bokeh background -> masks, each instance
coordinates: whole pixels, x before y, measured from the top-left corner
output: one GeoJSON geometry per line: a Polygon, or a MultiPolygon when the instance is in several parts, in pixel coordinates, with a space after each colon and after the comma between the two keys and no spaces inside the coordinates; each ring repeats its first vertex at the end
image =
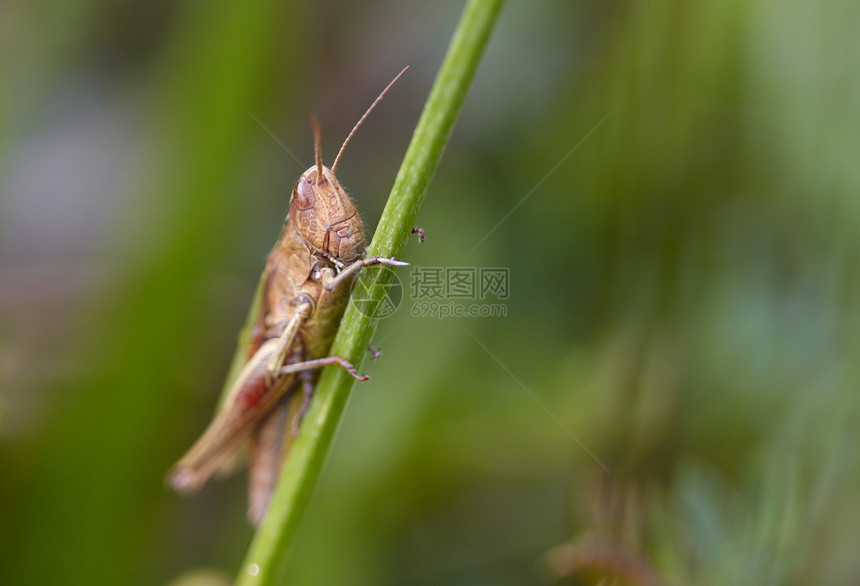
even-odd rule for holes
{"type": "MultiPolygon", "coordinates": [[[[436,319],[411,315],[410,272],[403,270],[403,305],[376,331],[383,358],[362,367],[373,379],[355,389],[286,570],[291,584],[857,584],[860,580],[860,408],[858,356],[860,270],[860,4],[846,0],[557,1],[507,3],[419,218],[427,242],[410,241],[404,259],[420,267],[506,267],[511,271],[505,317],[436,319]]],[[[373,97],[405,64],[413,67],[358,133],[338,169],[369,227],[374,227],[464,3],[380,0],[368,2],[6,1],[0,7],[2,141],[0,163],[0,581],[4,584],[157,584],[179,580],[230,581],[251,537],[241,473],[186,499],[165,490],[163,476],[209,420],[266,254],[279,232],[295,178],[313,159],[308,114],[321,118],[327,162],[373,97]]]]}

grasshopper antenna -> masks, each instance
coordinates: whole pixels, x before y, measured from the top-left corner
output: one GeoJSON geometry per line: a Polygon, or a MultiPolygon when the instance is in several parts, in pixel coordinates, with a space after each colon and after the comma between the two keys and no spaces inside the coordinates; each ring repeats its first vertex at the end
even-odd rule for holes
{"type": "Polygon", "coordinates": [[[314,147],[315,161],[317,169],[317,185],[321,185],[325,180],[323,174],[323,167],[321,151],[321,132],[319,123],[316,116],[312,115],[309,120],[314,140],[314,147]]]}
{"type": "Polygon", "coordinates": [[[409,68],[409,66],[407,66],[392,80],[371,105],[365,113],[356,124],[345,140],[339,151],[331,168],[332,173],[336,172],[336,169],[340,158],[345,148],[354,134],[368,116],[396,82],[402,77],[409,68]]]}

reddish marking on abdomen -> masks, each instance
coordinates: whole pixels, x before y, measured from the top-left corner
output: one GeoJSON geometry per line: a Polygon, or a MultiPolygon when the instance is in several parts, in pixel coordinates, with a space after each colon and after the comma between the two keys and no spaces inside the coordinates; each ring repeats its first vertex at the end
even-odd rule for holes
{"type": "Polygon", "coordinates": [[[268,390],[265,379],[265,375],[256,375],[249,378],[247,382],[242,388],[239,393],[237,400],[244,407],[251,407],[257,404],[263,396],[268,390]]]}

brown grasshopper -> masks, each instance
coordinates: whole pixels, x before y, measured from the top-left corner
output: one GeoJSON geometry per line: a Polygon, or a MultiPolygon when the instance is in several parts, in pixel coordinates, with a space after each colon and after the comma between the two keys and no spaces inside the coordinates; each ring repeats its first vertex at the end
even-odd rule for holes
{"type": "Polygon", "coordinates": [[[322,164],[320,131],[316,118],[311,118],[316,164],[304,172],[293,189],[288,216],[278,241],[267,260],[262,288],[262,299],[245,365],[233,384],[216,416],[198,440],[169,473],[168,483],[178,492],[193,493],[200,489],[213,474],[227,471],[243,450],[248,448],[249,519],[256,524],[262,518],[291,443],[309,403],[320,367],[338,364],[358,380],[368,380],[346,360],[328,353],[349,299],[351,282],[362,267],[370,265],[404,266],[408,264],[391,258],[365,257],[365,233],[363,223],[350,197],[338,182],[335,173],[340,156],[354,133],[387,92],[405,72],[407,67],[383,91],[347,136],[330,169],[322,164]]]}

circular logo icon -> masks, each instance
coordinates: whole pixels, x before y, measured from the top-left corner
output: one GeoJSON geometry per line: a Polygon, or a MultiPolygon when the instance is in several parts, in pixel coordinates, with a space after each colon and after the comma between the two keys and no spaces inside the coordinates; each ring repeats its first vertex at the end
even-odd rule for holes
{"type": "Polygon", "coordinates": [[[386,318],[393,314],[402,302],[403,288],[401,281],[392,267],[385,265],[372,265],[362,269],[353,283],[351,295],[359,312],[369,317],[376,319],[386,318]]]}

